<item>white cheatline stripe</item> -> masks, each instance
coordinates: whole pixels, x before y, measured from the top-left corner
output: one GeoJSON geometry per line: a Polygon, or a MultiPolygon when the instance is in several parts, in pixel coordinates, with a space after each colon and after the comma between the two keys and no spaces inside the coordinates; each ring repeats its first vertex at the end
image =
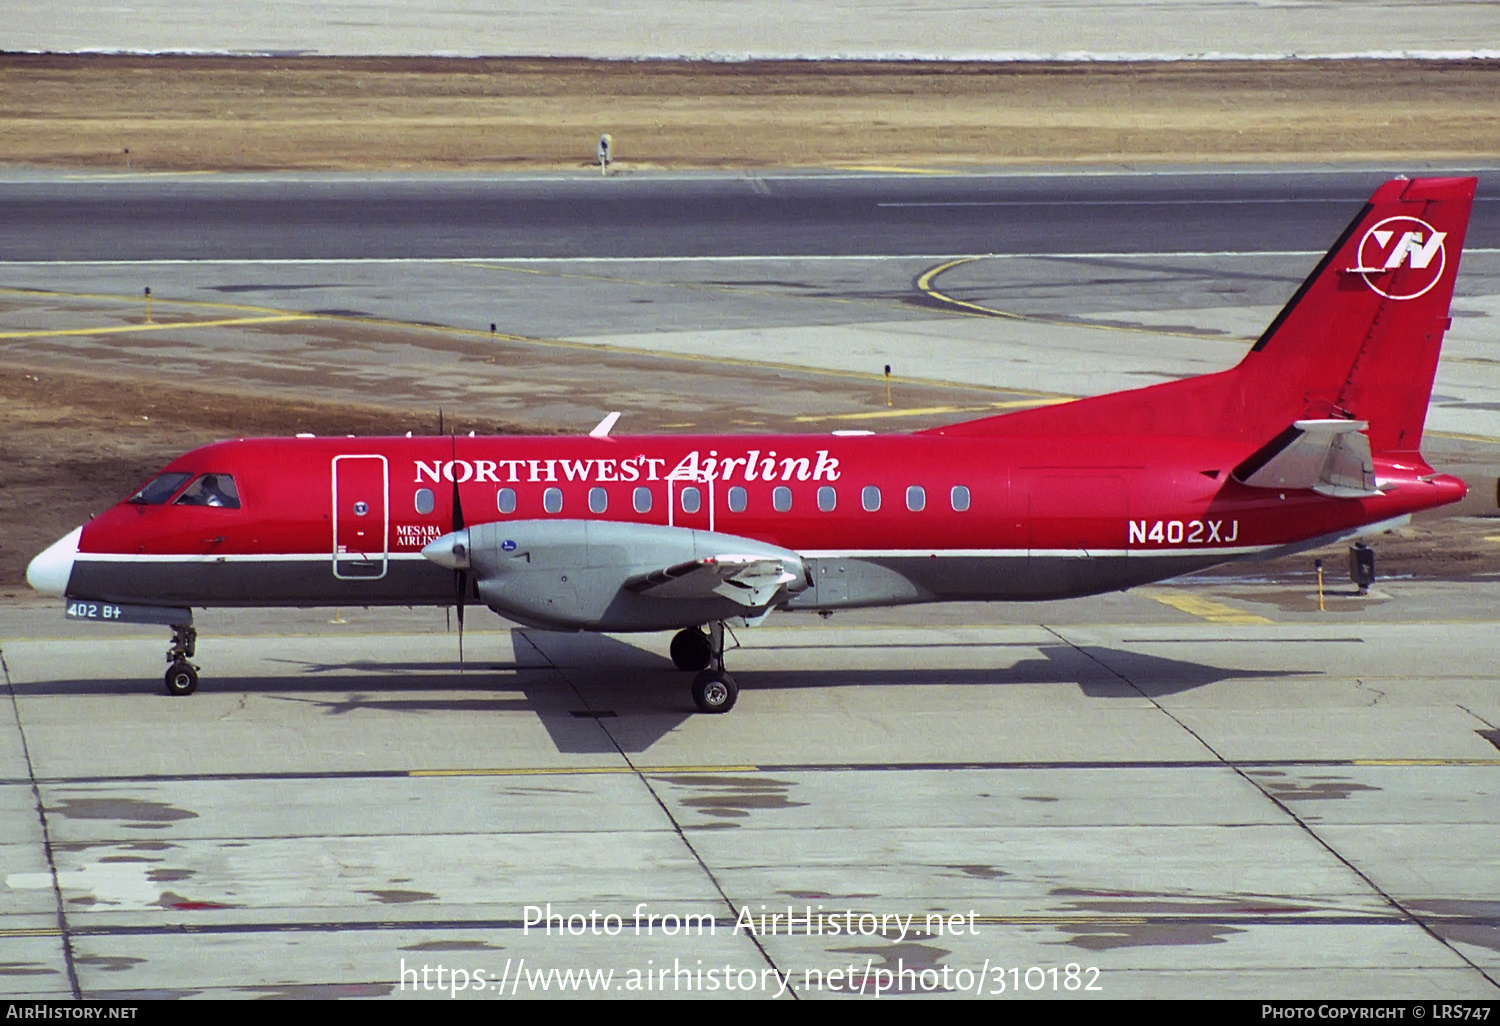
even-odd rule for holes
{"type": "MultiPolygon", "coordinates": [[[[1275,547],[1271,545],[1220,547],[1202,546],[1149,549],[904,549],[806,550],[798,554],[807,558],[863,558],[912,559],[949,558],[1014,560],[1032,557],[1089,559],[1094,558],[1188,556],[1195,555],[1233,556],[1265,551],[1275,547]]],[[[74,562],[119,563],[232,563],[275,562],[319,562],[332,560],[332,554],[328,551],[316,553],[199,554],[78,553],[74,562]]],[[[421,552],[390,552],[383,557],[393,561],[417,561],[425,559],[421,552]]],[[[342,552],[341,558],[358,559],[359,554],[342,552]]],[[[372,553],[368,558],[381,559],[381,553],[372,553]]]]}
{"type": "MultiPolygon", "coordinates": [[[[205,554],[137,554],[80,552],[74,558],[76,563],[94,562],[100,563],[236,563],[275,562],[329,562],[334,556],[329,550],[316,553],[205,554]]],[[[355,560],[364,557],[370,560],[415,561],[425,559],[420,552],[393,552],[386,554],[377,552],[369,554],[339,553],[340,559],[355,560]]]]}

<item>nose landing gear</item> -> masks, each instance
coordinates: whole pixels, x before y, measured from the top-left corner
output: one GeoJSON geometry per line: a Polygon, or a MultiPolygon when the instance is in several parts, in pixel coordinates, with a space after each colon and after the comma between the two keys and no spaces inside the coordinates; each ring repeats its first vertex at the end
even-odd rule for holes
{"type": "Polygon", "coordinates": [[[693,700],[701,712],[715,714],[725,713],[732,709],[738,697],[738,687],[733,677],[725,671],[723,657],[725,628],[722,620],[709,623],[706,636],[701,630],[691,629],[679,633],[673,641],[673,659],[681,668],[690,669],[705,666],[694,678],[692,686],[693,700]],[[678,642],[686,636],[696,635],[706,649],[707,660],[695,666],[685,666],[678,659],[678,642]]]}
{"type": "Polygon", "coordinates": [[[193,694],[198,686],[198,667],[189,661],[194,655],[197,633],[195,628],[189,625],[172,625],[172,640],[166,656],[169,667],[165,676],[165,689],[169,696],[185,696],[193,694]]]}

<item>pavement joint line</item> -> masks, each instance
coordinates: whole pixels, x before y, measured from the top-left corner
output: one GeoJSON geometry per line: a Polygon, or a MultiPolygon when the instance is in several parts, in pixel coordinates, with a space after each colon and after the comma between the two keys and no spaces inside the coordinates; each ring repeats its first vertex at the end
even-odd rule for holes
{"type": "Polygon", "coordinates": [[[19,702],[2,646],[0,646],[0,672],[8,694],[26,768],[29,785],[40,827],[42,844],[55,905],[56,932],[42,935],[60,937],[62,955],[67,979],[72,996],[76,1000],[80,1000],[82,995],[66,913],[66,906],[62,895],[46,809],[42,798],[28,739],[21,718],[19,702]]]}
{"type": "MultiPolygon", "coordinates": [[[[416,770],[400,769],[258,771],[254,772],[64,776],[36,778],[36,785],[51,787],[105,784],[133,786],[149,783],[238,782],[309,780],[370,780],[526,776],[619,775],[663,776],[734,773],[881,773],[904,772],[1012,772],[1053,771],[1112,772],[1140,770],[1229,770],[1375,768],[1500,767],[1500,758],[1457,757],[1452,758],[1371,759],[1169,760],[1056,760],[921,762],[747,763],[699,766],[531,767],[416,770]]],[[[0,786],[31,786],[30,778],[0,778],[0,786]]]]}
{"type": "MultiPolygon", "coordinates": [[[[739,910],[729,896],[725,886],[703,856],[650,778],[651,774],[636,765],[630,754],[612,731],[609,722],[597,719],[593,721],[607,738],[619,756],[661,811],[675,836],[696,864],[731,915],[737,915],[739,910]]],[[[522,631],[522,637],[565,681],[588,709],[588,699],[570,676],[559,667],[528,632],[522,631]]],[[[783,973],[757,934],[753,930],[749,936],[750,943],[783,984],[790,978],[790,972],[783,973]]],[[[793,990],[793,1000],[799,1000],[793,990]]],[[[730,637],[735,638],[731,630],[730,637]]]]}
{"type": "Polygon", "coordinates": [[[1280,797],[1241,764],[1234,763],[1225,758],[1209,741],[1123,673],[1110,666],[1092,652],[1072,643],[1054,631],[1059,639],[1127,684],[1199,743],[1223,765],[1259,793],[1313,841],[1380,898],[1393,911],[1494,986],[1500,986],[1500,982],[1483,966],[1467,955],[1454,943],[1405,905],[1313,828],[1311,824],[1289,804],[1292,799],[1280,797]]]}
{"type": "MultiPolygon", "coordinates": [[[[524,920],[508,918],[488,919],[340,920],[261,922],[198,922],[79,925],[74,932],[79,937],[145,936],[196,934],[322,933],[356,932],[486,930],[524,930],[524,920]]],[[[1160,924],[1279,925],[1317,927],[1339,925],[1410,927],[1410,922],[1403,916],[1357,911],[1328,911],[1315,913],[1219,914],[1207,911],[1199,913],[1133,914],[974,915],[974,924],[996,926],[1134,926],[1160,924]]],[[[1423,916],[1429,922],[1444,925],[1494,926],[1498,920],[1490,916],[1423,916]]],[[[714,927],[732,928],[738,920],[734,917],[713,917],[714,927]]]]}
{"type": "Polygon", "coordinates": [[[624,775],[653,774],[708,774],[728,772],[760,772],[760,767],[753,765],[697,766],[634,767],[630,766],[539,768],[453,769],[407,771],[404,775],[415,778],[424,777],[517,776],[612,774],[624,775]]]}

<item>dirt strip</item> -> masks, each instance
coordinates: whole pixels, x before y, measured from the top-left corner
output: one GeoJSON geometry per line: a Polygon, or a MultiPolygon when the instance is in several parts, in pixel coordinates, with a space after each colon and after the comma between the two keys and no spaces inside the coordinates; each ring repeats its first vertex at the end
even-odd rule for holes
{"type": "Polygon", "coordinates": [[[611,133],[620,169],[831,166],[973,167],[1032,163],[1361,161],[1416,163],[1500,158],[1500,61],[1330,61],[1014,64],[923,62],[619,62],[525,59],[131,57],[0,55],[0,163],[150,170],[309,169],[558,169],[589,164],[600,133],[611,133]]]}

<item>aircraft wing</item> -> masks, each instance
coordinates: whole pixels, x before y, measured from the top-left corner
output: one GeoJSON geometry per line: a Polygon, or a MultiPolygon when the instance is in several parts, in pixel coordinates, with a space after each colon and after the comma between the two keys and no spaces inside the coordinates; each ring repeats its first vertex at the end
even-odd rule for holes
{"type": "Polygon", "coordinates": [[[1368,422],[1331,419],[1296,421],[1232,471],[1235,480],[1252,487],[1293,490],[1309,489],[1330,497],[1351,498],[1377,495],[1370,439],[1365,433],[1368,422]]]}
{"type": "Polygon", "coordinates": [[[653,597],[676,599],[704,599],[717,596],[729,599],[747,608],[761,608],[773,602],[786,585],[797,580],[797,575],[789,571],[782,559],[750,555],[721,555],[688,561],[630,578],[624,584],[628,590],[653,597]]]}

